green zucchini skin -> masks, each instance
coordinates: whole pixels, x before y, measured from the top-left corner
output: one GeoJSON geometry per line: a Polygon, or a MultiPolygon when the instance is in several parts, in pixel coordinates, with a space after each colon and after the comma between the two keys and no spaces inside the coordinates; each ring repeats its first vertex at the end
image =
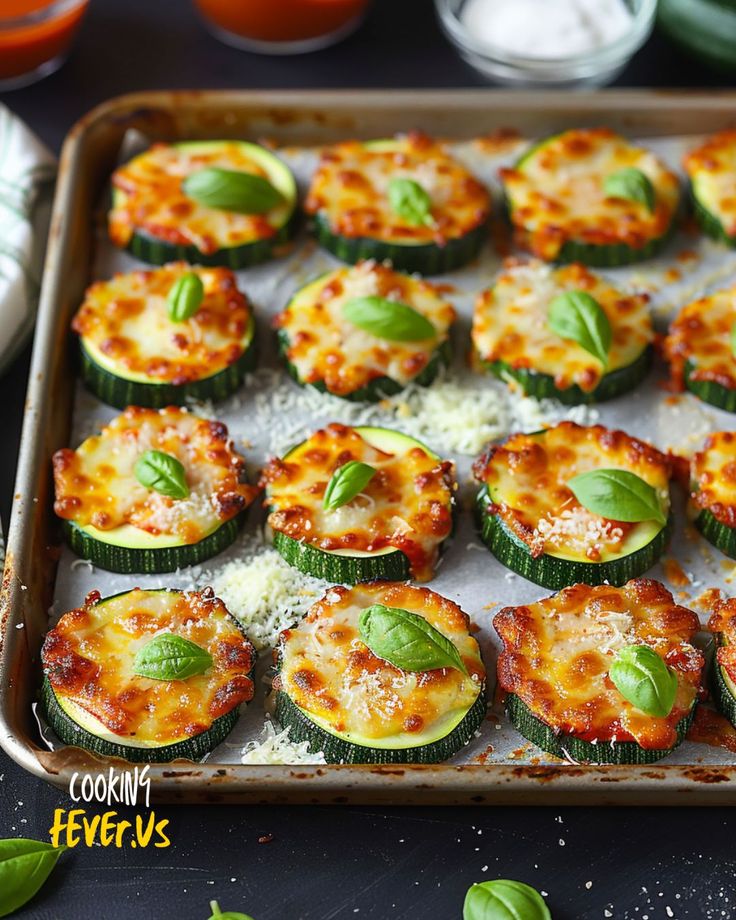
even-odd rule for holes
{"type": "Polygon", "coordinates": [[[173,261],[184,261],[190,264],[208,266],[223,266],[235,270],[245,269],[279,256],[279,251],[289,243],[295,234],[299,221],[296,209],[289,220],[270,237],[241,245],[218,250],[213,253],[203,253],[196,246],[175,244],[161,240],[137,230],[133,234],[126,248],[135,258],[153,265],[164,265],[173,261]]]}
{"type": "Polygon", "coordinates": [[[461,721],[448,735],[434,742],[412,748],[392,749],[371,748],[363,745],[356,745],[326,731],[311,720],[306,713],[297,706],[284,691],[279,690],[276,695],[276,717],[283,726],[289,726],[291,739],[298,742],[308,741],[313,751],[323,751],[327,763],[364,764],[430,764],[442,762],[452,756],[471,740],[485,718],[487,706],[485,687],[461,721]]]}
{"type": "Polygon", "coordinates": [[[520,385],[525,395],[540,399],[553,398],[566,405],[585,405],[601,402],[615,398],[635,388],[644,380],[651,368],[653,356],[653,346],[647,346],[640,356],[631,364],[604,375],[596,388],[588,392],[584,391],[576,384],[564,389],[557,388],[551,375],[537,372],[529,368],[514,368],[502,361],[487,362],[481,361],[481,366],[503,380],[510,377],[520,385]]]}
{"type": "Polygon", "coordinates": [[[558,734],[548,725],[536,716],[516,694],[508,693],[505,704],[508,717],[517,731],[528,740],[541,749],[560,758],[582,763],[605,764],[650,764],[658,761],[673,751],[684,739],[692,723],[697,703],[695,703],[690,711],[676,726],[677,740],[673,747],[666,749],[644,749],[634,742],[604,742],[594,744],[571,735],[558,734]]]}
{"type": "Polygon", "coordinates": [[[197,543],[177,546],[156,548],[141,548],[117,546],[102,542],[91,536],[72,521],[63,520],[63,530],[66,541],[76,555],[91,562],[95,566],[106,570],[123,574],[160,574],[173,572],[181,568],[200,563],[221,552],[233,543],[245,518],[246,509],[225,522],[215,531],[197,543]]]}
{"type": "Polygon", "coordinates": [[[713,663],[711,687],[713,699],[717,709],[736,727],[736,699],[730,690],[724,677],[722,669],[715,657],[713,663]]]}
{"type": "MultiPolygon", "coordinates": [[[[378,402],[386,397],[394,395],[405,389],[405,385],[387,376],[373,378],[366,386],[345,394],[329,394],[353,402],[378,402]]],[[[442,370],[450,366],[452,357],[451,342],[447,340],[441,344],[425,367],[410,383],[428,387],[442,370]]],[[[326,387],[324,381],[305,382],[300,378],[298,370],[288,359],[287,355],[290,344],[287,333],[282,329],[277,332],[279,352],[287,370],[294,381],[302,386],[309,386],[323,393],[329,392],[326,387]]]]}
{"type": "Polygon", "coordinates": [[[313,223],[314,234],[320,245],[344,262],[354,264],[362,260],[389,261],[395,270],[424,275],[436,275],[445,273],[466,265],[476,257],[488,236],[488,226],[487,221],[460,237],[448,240],[445,245],[427,244],[414,245],[389,243],[367,237],[346,237],[333,232],[324,216],[318,213],[314,216],[313,223]]]}
{"type": "Polygon", "coordinates": [[[687,361],[684,370],[683,379],[686,388],[704,402],[708,403],[728,412],[736,412],[736,389],[727,388],[714,381],[704,381],[693,379],[693,374],[695,367],[692,361],[687,361]]]}
{"type": "Polygon", "coordinates": [[[225,739],[232,730],[238,719],[237,707],[214,721],[209,729],[180,742],[156,748],[138,748],[128,745],[116,744],[100,738],[80,726],[63,710],[58,701],[48,678],[44,677],[41,690],[40,705],[45,718],[51,728],[64,744],[80,747],[98,755],[121,758],[130,762],[166,763],[176,759],[199,761],[225,739]]]}
{"type": "Polygon", "coordinates": [[[573,584],[582,583],[594,586],[607,582],[616,587],[623,586],[626,582],[643,574],[657,562],[666,548],[673,526],[673,516],[669,517],[667,525],[646,545],[634,552],[619,558],[599,563],[567,560],[544,554],[534,558],[525,544],[514,535],[496,515],[489,514],[487,509],[490,502],[487,486],[483,485],[479,491],[476,501],[476,515],[481,539],[503,565],[532,582],[554,590],[559,590],[573,584]]]}
{"type": "Polygon", "coordinates": [[[351,585],[378,580],[405,581],[411,578],[409,558],[400,550],[380,555],[363,557],[339,556],[293,539],[278,531],[273,531],[273,546],[288,563],[306,574],[337,584],[351,585]]]}
{"type": "Polygon", "coordinates": [[[736,560],[736,529],[718,521],[708,509],[702,509],[694,521],[695,526],[706,540],[726,555],[736,560]]]}
{"type": "Polygon", "coordinates": [[[88,389],[103,402],[119,409],[124,409],[131,405],[158,409],[173,405],[185,405],[188,399],[221,401],[233,394],[240,386],[246,373],[254,369],[257,361],[256,335],[254,326],[252,337],[246,349],[239,359],[228,367],[209,377],[179,385],[171,384],[151,384],[128,380],[111,372],[97,363],[85,348],[80,339],[79,344],[81,377],[88,389]]]}
{"type": "Polygon", "coordinates": [[[699,225],[705,234],[714,239],[727,245],[732,248],[736,248],[736,235],[732,235],[727,233],[720,220],[700,201],[695,193],[694,189],[691,184],[690,193],[690,198],[694,215],[699,225]]]}

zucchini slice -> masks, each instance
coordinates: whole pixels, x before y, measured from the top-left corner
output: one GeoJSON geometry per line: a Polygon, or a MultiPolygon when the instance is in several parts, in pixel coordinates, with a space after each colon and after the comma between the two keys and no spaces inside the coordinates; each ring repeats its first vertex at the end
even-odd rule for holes
{"type": "Polygon", "coordinates": [[[736,248],[736,212],[733,203],[736,198],[736,130],[727,130],[710,137],[701,146],[687,154],[684,159],[684,166],[690,180],[690,192],[695,216],[705,233],[715,239],[736,248]]]}
{"type": "Polygon", "coordinates": [[[376,401],[398,392],[411,383],[428,386],[451,358],[449,329],[456,316],[454,309],[430,283],[394,271],[379,263],[368,261],[322,275],[298,291],[277,319],[280,350],[289,372],[298,383],[353,401],[376,401]],[[360,328],[345,318],[344,309],[348,302],[365,297],[378,297],[409,306],[431,323],[435,330],[434,337],[411,341],[390,339],[360,328]]]}
{"type": "Polygon", "coordinates": [[[486,715],[485,673],[478,644],[470,634],[469,618],[455,603],[427,589],[400,583],[380,583],[352,588],[334,587],[313,606],[298,626],[283,633],[275,655],[278,670],[274,682],[277,716],[282,725],[289,726],[291,739],[309,742],[311,750],[323,752],[327,763],[436,763],[451,757],[472,738],[486,715]],[[426,671],[406,671],[375,655],[359,636],[360,612],[376,603],[420,615],[454,644],[469,674],[449,667],[426,671]]]}
{"type": "Polygon", "coordinates": [[[53,459],[57,515],[63,519],[65,536],[74,552],[98,566],[114,572],[151,574],[171,571],[206,560],[231,544],[235,538],[244,513],[259,491],[245,482],[245,460],[235,451],[224,423],[203,419],[175,406],[159,410],[131,407],[74,450],[66,448],[56,452],[53,459]],[[183,466],[188,494],[180,499],[172,497],[141,484],[134,470],[139,458],[150,449],[170,455],[183,466]]]}
{"type": "Polygon", "coordinates": [[[715,635],[717,647],[712,666],[713,670],[711,684],[714,703],[720,712],[736,727],[736,599],[729,598],[718,601],[709,620],[708,628],[715,635]]]}
{"type": "Polygon", "coordinates": [[[720,290],[690,303],[682,309],[671,325],[664,343],[664,352],[669,362],[673,388],[689,390],[703,401],[730,412],[736,412],[736,358],[732,343],[732,331],[736,323],[736,287],[720,290]]]}
{"type": "Polygon", "coordinates": [[[396,270],[427,275],[447,272],[466,264],[476,257],[486,237],[491,201],[488,190],[438,142],[418,133],[369,142],[348,141],[326,149],[311,185],[305,205],[306,212],[314,217],[314,231],[319,243],[344,262],[353,263],[367,259],[388,260],[396,270]],[[418,183],[431,202],[428,213],[401,213],[391,205],[390,184],[402,179],[418,183]]]}
{"type": "Polygon", "coordinates": [[[226,268],[193,268],[183,263],[174,263],[155,270],[115,275],[110,281],[96,282],[87,290],[84,301],[72,322],[72,328],[79,336],[82,377],[89,389],[104,402],[121,409],[131,405],[160,408],[170,405],[184,405],[187,399],[223,400],[239,387],[245,374],[255,364],[255,325],[253,313],[247,299],[238,289],[234,274],[226,268]],[[202,283],[204,294],[197,311],[184,321],[172,321],[167,297],[179,280],[190,273],[196,275],[202,283]]]}
{"type": "Polygon", "coordinates": [[[515,728],[535,745],[556,756],[580,763],[647,764],[667,756],[683,739],[691,723],[701,686],[704,657],[691,641],[700,628],[696,614],[676,604],[670,592],[657,581],[636,578],[622,587],[574,585],[535,603],[502,609],[494,618],[494,626],[504,644],[498,660],[498,684],[506,694],[506,711],[515,728]],[[650,716],[638,709],[621,694],[608,675],[617,652],[630,645],[649,645],[677,675],[678,685],[673,708],[667,716],[650,716]]]}
{"type": "Polygon", "coordinates": [[[257,652],[222,601],[208,588],[201,592],[136,589],[103,599],[93,591],[81,607],[65,614],[48,634],[41,653],[45,677],[41,692],[41,710],[52,729],[65,744],[75,745],[104,756],[119,757],[132,762],[167,762],[180,758],[198,761],[224,740],[236,722],[240,705],[252,699],[254,692],[253,671],[257,652]],[[135,654],[156,635],[173,634],[193,642],[211,655],[213,664],[201,673],[182,679],[154,679],[134,673],[135,654]]]}
{"type": "Polygon", "coordinates": [[[225,266],[235,270],[246,268],[282,254],[296,229],[297,186],[291,171],[274,153],[256,144],[227,140],[156,144],[116,170],[112,178],[112,205],[108,219],[109,235],[114,244],[127,249],[138,259],[157,265],[179,260],[211,266],[225,266]],[[182,186],[187,177],[204,168],[218,168],[254,174],[265,179],[280,193],[282,201],[266,213],[249,214],[209,207],[195,201],[184,193],[182,186]]]}
{"type": "Polygon", "coordinates": [[[334,423],[318,431],[282,457],[271,460],[262,474],[274,546],[288,562],[306,573],[337,583],[352,584],[378,579],[427,581],[432,578],[442,545],[452,532],[455,484],[453,463],[444,461],[417,440],[389,429],[366,427],[353,428],[334,423]],[[324,492],[336,471],[352,460],[368,464],[377,471],[357,496],[334,510],[324,509],[324,492]]]}
{"type": "Polygon", "coordinates": [[[695,526],[709,542],[726,555],[736,560],[736,431],[714,432],[706,438],[704,449],[693,456],[691,465],[692,471],[692,485],[691,500],[695,513],[695,526]]]}
{"type": "Polygon", "coordinates": [[[662,250],[673,230],[680,202],[678,177],[648,150],[636,147],[607,128],[570,130],[543,140],[526,152],[513,167],[501,170],[508,212],[519,243],[543,260],[559,262],[581,262],[589,266],[613,267],[651,258],[662,250]],[[608,195],[604,189],[607,178],[625,168],[633,168],[644,174],[654,189],[654,202],[651,209],[642,201],[608,195]]]}
{"type": "Polygon", "coordinates": [[[621,585],[651,568],[665,551],[671,530],[671,515],[664,526],[655,520],[627,523],[601,517],[581,507],[567,484],[573,476],[599,468],[628,470],[656,489],[663,512],[669,515],[671,460],[650,445],[624,434],[599,426],[583,427],[566,420],[554,427],[538,433],[513,435],[502,444],[492,448],[474,464],[475,477],[482,483],[475,504],[481,538],[502,564],[533,582],[555,590],[573,583],[621,585]]]}
{"type": "Polygon", "coordinates": [[[597,402],[613,398],[635,387],[646,375],[651,365],[654,331],[645,296],[625,294],[580,264],[554,268],[537,260],[521,263],[516,260],[507,265],[492,287],[483,292],[477,300],[473,316],[472,341],[475,355],[480,366],[504,380],[518,384],[525,394],[540,399],[553,397],[568,405],[597,402]],[[613,333],[606,365],[575,341],[561,336],[550,328],[548,321],[550,305],[557,297],[574,292],[592,296],[605,314],[613,333]]]}

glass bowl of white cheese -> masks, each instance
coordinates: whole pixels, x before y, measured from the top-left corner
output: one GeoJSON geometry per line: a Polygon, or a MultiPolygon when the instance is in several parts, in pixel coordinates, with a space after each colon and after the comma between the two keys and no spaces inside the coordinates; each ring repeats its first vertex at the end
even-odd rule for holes
{"type": "Polygon", "coordinates": [[[493,81],[517,86],[558,87],[593,87],[605,85],[615,78],[651,34],[658,0],[435,0],[441,26],[464,59],[493,81]]]}

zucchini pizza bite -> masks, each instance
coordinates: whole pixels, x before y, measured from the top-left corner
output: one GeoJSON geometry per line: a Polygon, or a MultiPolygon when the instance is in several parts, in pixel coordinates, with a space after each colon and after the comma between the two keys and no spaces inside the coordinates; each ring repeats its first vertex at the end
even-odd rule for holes
{"type": "Polygon", "coordinates": [[[510,218],[519,243],[546,261],[569,262],[579,261],[593,266],[616,266],[650,258],[662,249],[673,227],[680,200],[679,179],[650,151],[633,145],[608,128],[570,130],[548,138],[533,146],[514,166],[500,170],[510,218]]]}
{"type": "Polygon", "coordinates": [[[498,660],[498,684],[505,693],[506,711],[516,730],[536,746],[556,756],[577,762],[630,764],[655,762],[673,750],[684,738],[691,723],[701,686],[704,657],[691,643],[700,626],[695,613],[674,603],[671,593],[657,581],[637,578],[621,587],[576,584],[535,603],[502,609],[492,620],[504,646],[498,660]]]}
{"type": "Polygon", "coordinates": [[[82,305],[72,321],[72,329],[79,337],[82,379],[102,401],[121,409],[131,404],[156,408],[183,404],[188,398],[221,400],[232,394],[255,363],[255,321],[248,299],[237,289],[235,275],[226,268],[195,268],[180,262],[149,271],[118,274],[108,281],[98,281],[88,288],[82,305]]]}
{"type": "Polygon", "coordinates": [[[90,592],[82,606],[65,614],[47,636],[42,649],[44,679],[41,694],[42,711],[52,729],[62,741],[102,755],[120,757],[130,761],[166,762],[179,758],[198,761],[223,741],[236,723],[239,706],[254,698],[253,670],[256,658],[255,649],[220,599],[211,591],[134,590],[102,599],[98,591],[90,592]]]}
{"type": "Polygon", "coordinates": [[[696,514],[695,525],[709,542],[731,558],[736,558],[736,431],[715,432],[706,438],[703,450],[693,456],[691,467],[691,502],[696,514]]]}
{"type": "Polygon", "coordinates": [[[276,715],[296,741],[308,741],[312,750],[323,751],[327,763],[435,763],[451,757],[473,737],[486,715],[485,672],[478,644],[470,634],[470,619],[455,603],[427,589],[400,583],[378,583],[351,588],[333,587],[309,611],[297,627],[283,631],[274,654],[277,669],[274,684],[276,715]]]}
{"type": "Polygon", "coordinates": [[[342,268],[321,276],[298,291],[276,321],[281,353],[293,378],[298,382],[350,400],[376,401],[400,391],[410,383],[428,385],[450,361],[449,329],[456,316],[454,309],[430,283],[396,272],[376,261],[364,261],[351,268],[342,268]]]}
{"type": "Polygon", "coordinates": [[[63,519],[65,538],[77,555],[104,569],[125,573],[161,573],[201,562],[228,547],[235,539],[245,511],[259,491],[245,481],[245,459],[236,452],[224,423],[198,417],[177,406],[156,410],[131,406],[96,434],[86,439],[76,450],[65,448],[54,453],[55,513],[63,519]]]}
{"type": "Polygon", "coordinates": [[[442,545],[452,532],[455,484],[453,463],[442,460],[421,443],[401,433],[382,428],[347,426],[333,422],[288,452],[283,458],[273,458],[265,467],[262,477],[274,546],[288,562],[306,573],[334,582],[352,584],[379,579],[429,581],[433,576],[442,545]]]}
{"type": "Polygon", "coordinates": [[[684,307],[673,322],[664,343],[665,354],[670,364],[673,388],[681,390],[685,388],[702,400],[726,411],[736,412],[736,287],[718,291],[692,302],[684,307]]]}
{"type": "Polygon", "coordinates": [[[477,255],[486,236],[491,204],[490,193],[462,164],[449,155],[444,146],[423,134],[412,133],[394,138],[367,142],[347,141],[324,150],[305,203],[305,211],[314,216],[315,233],[320,244],[345,262],[354,263],[362,259],[391,260],[394,269],[428,275],[446,272],[466,264],[477,255]]]}
{"type": "Polygon", "coordinates": [[[528,395],[538,398],[555,398],[566,404],[589,403],[613,398],[635,387],[646,376],[651,364],[654,333],[645,295],[626,294],[578,263],[556,268],[534,260],[530,262],[509,261],[493,286],[479,296],[474,309],[472,338],[475,360],[481,367],[518,386],[528,395]]]}
{"type": "Polygon", "coordinates": [[[695,215],[703,230],[710,236],[733,247],[736,246],[736,130],[727,130],[710,137],[703,145],[689,153],[684,159],[684,167],[690,179],[691,198],[693,203],[695,215]]]}
{"type": "Polygon", "coordinates": [[[118,168],[112,176],[112,203],[108,218],[109,235],[114,244],[128,250],[143,261],[159,265],[178,259],[206,265],[221,265],[241,269],[281,254],[294,232],[297,198],[296,184],[290,169],[274,153],[256,144],[230,140],[170,144],[158,143],[118,168]]]}
{"type": "Polygon", "coordinates": [[[717,648],[713,662],[712,690],[714,703],[723,715],[736,727],[736,598],[722,599],[717,603],[709,620],[708,627],[715,635],[717,648]]]}
{"type": "Polygon", "coordinates": [[[556,590],[573,583],[621,585],[651,568],[663,554],[671,530],[669,483],[673,472],[671,459],[650,445],[619,431],[599,426],[583,427],[567,420],[550,429],[529,434],[514,434],[501,444],[489,448],[474,465],[475,478],[482,483],[476,505],[481,537],[496,557],[511,570],[540,585],[556,590]]]}

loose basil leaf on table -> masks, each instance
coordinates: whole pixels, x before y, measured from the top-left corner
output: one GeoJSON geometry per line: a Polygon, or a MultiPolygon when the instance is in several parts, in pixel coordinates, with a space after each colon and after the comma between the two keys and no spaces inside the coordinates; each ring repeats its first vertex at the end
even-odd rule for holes
{"type": "Polygon", "coordinates": [[[203,673],[212,666],[213,660],[208,651],[190,640],[174,634],[167,633],[156,636],[139,649],[134,658],[133,670],[136,675],[156,680],[184,680],[203,673]]]}
{"type": "Polygon", "coordinates": [[[207,167],[190,174],[182,183],[182,189],[188,197],[201,204],[215,209],[247,214],[260,214],[268,212],[283,202],[283,195],[266,179],[253,173],[216,167],[207,167]]]}
{"type": "Polygon", "coordinates": [[[323,507],[327,510],[336,510],[349,502],[359,494],[377,472],[375,468],[365,463],[358,461],[350,461],[337,469],[333,474],[326,489],[323,500],[323,507]]]}
{"type": "Polygon", "coordinates": [[[540,894],[531,886],[513,880],[500,879],[474,884],[467,892],[463,909],[463,920],[551,920],[551,915],[546,903],[540,894]]]}
{"type": "Polygon", "coordinates": [[[240,912],[222,911],[221,910],[217,901],[211,901],[210,904],[211,915],[207,920],[253,920],[251,916],[240,912]]]}
{"type": "Polygon", "coordinates": [[[576,475],[566,483],[582,506],[593,513],[612,520],[631,523],[654,520],[663,525],[667,524],[667,518],[663,510],[656,490],[639,476],[629,471],[617,469],[598,469],[576,475]]]}
{"type": "Polygon", "coordinates": [[[678,676],[653,649],[645,645],[630,645],[619,650],[609,670],[610,679],[625,699],[647,715],[662,717],[669,715],[674,705],[678,686],[678,676]]]}
{"type": "Polygon", "coordinates": [[[186,479],[186,471],[180,461],[171,455],[157,450],[147,450],[137,460],[134,466],[134,473],[138,482],[145,487],[165,496],[177,499],[184,499],[188,497],[190,492],[186,479]]]}
{"type": "Polygon", "coordinates": [[[424,618],[404,609],[375,604],[361,611],[359,622],[359,632],[362,640],[375,655],[406,671],[417,672],[442,668],[452,668],[468,675],[467,669],[455,645],[424,618]]]}
{"type": "Polygon", "coordinates": [[[169,319],[173,322],[177,323],[185,321],[195,314],[201,305],[204,298],[204,286],[200,276],[192,271],[181,276],[170,289],[167,299],[167,308],[169,319]]]}
{"type": "Polygon", "coordinates": [[[0,839],[0,917],[8,916],[18,910],[32,898],[44,884],[66,846],[54,847],[50,844],[26,838],[0,839]]]}
{"type": "Polygon", "coordinates": [[[607,316],[596,299],[585,291],[573,290],[560,294],[553,298],[549,305],[547,322],[550,329],[562,337],[576,342],[585,350],[598,359],[605,369],[608,365],[608,356],[612,342],[612,330],[607,316]]]}
{"type": "Polygon", "coordinates": [[[436,337],[436,329],[429,320],[409,305],[377,296],[369,296],[349,299],[343,306],[343,316],[353,325],[378,337],[391,341],[420,341],[436,337]]]}
{"type": "Polygon", "coordinates": [[[639,169],[632,167],[626,167],[607,176],[604,181],[604,192],[607,197],[620,198],[635,201],[645,206],[650,213],[654,211],[656,206],[656,192],[649,178],[639,169]]]}
{"type": "Polygon", "coordinates": [[[408,178],[397,177],[391,180],[388,187],[388,199],[391,210],[400,217],[412,225],[425,225],[430,226],[434,223],[431,213],[432,202],[428,192],[417,182],[408,178]]]}
{"type": "Polygon", "coordinates": [[[731,328],[730,335],[730,342],[732,354],[736,357],[736,324],[735,322],[731,328]]]}

